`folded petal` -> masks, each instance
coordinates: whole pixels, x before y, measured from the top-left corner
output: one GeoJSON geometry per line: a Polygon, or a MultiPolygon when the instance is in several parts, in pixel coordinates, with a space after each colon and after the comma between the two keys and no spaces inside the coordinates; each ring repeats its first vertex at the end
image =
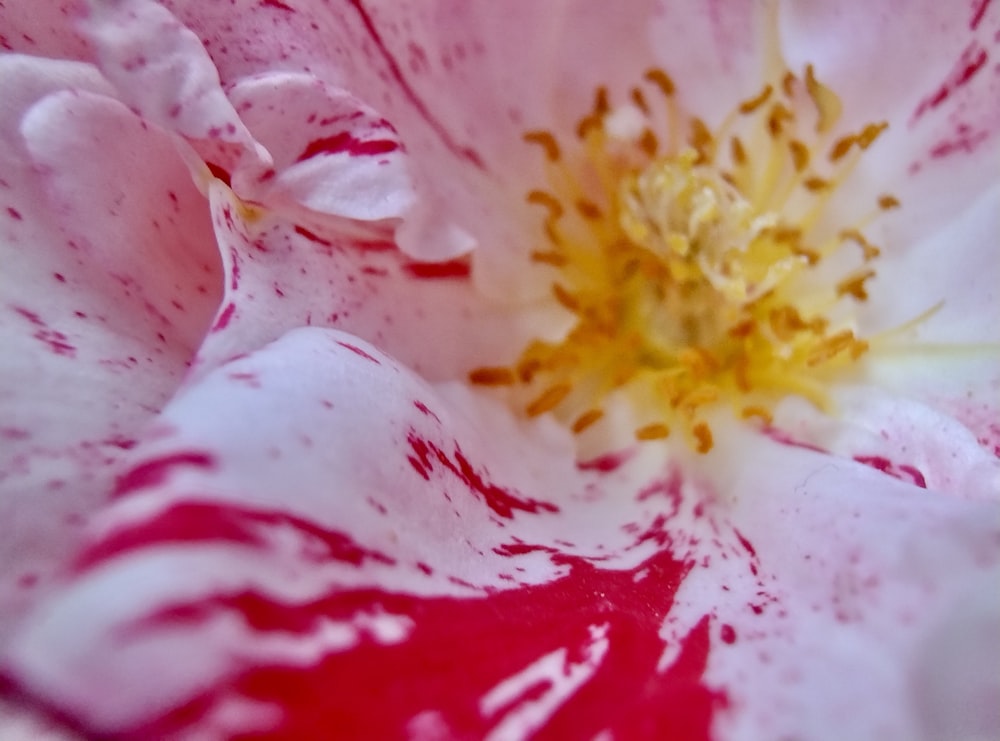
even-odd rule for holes
{"type": "Polygon", "coordinates": [[[0,476],[2,518],[9,525],[2,546],[3,572],[0,632],[45,589],[51,570],[74,546],[83,517],[105,498],[112,475],[110,467],[133,442],[135,430],[176,388],[214,310],[219,294],[219,265],[206,208],[166,135],[148,126],[105,94],[111,89],[92,66],[9,55],[0,60],[1,95],[8,104],[0,118],[3,169],[0,244],[4,266],[0,299],[0,341],[5,349],[0,374],[2,453],[0,476]]]}
{"type": "MultiPolygon", "coordinates": [[[[744,435],[725,440],[702,472],[663,464],[662,450],[645,448],[577,466],[567,434],[543,421],[525,425],[493,404],[455,387],[431,388],[365,341],[333,330],[297,330],[263,350],[213,370],[170,405],[117,482],[117,500],[96,519],[94,536],[59,595],[40,608],[7,655],[5,670],[29,698],[68,716],[92,733],[135,738],[195,732],[280,738],[337,732],[386,736],[417,734],[524,736],[541,728],[560,736],[655,738],[670,730],[688,738],[797,736],[821,739],[911,737],[956,723],[946,712],[915,719],[910,709],[917,696],[945,703],[944,689],[925,675],[927,641],[1000,561],[998,506],[940,497],[866,467],[744,435]]],[[[988,718],[993,686],[962,660],[950,665],[955,677],[974,684],[976,718],[988,718]]],[[[982,630],[993,633],[992,612],[984,611],[982,630]]]]}

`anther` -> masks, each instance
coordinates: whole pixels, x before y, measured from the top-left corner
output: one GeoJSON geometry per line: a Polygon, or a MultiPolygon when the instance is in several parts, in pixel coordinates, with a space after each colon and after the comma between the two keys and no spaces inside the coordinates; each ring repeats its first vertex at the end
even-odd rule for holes
{"type": "Polygon", "coordinates": [[[667,73],[660,69],[653,68],[647,71],[644,75],[645,79],[657,86],[665,97],[669,97],[673,96],[675,92],[675,86],[673,81],[667,73]]]}
{"type": "Polygon", "coordinates": [[[544,130],[533,130],[525,133],[523,136],[524,141],[542,146],[549,161],[554,162],[560,160],[560,150],[557,141],[551,132],[544,130]]]}
{"type": "Polygon", "coordinates": [[[579,416],[572,425],[572,430],[575,434],[579,434],[597,422],[604,416],[604,411],[597,409],[591,409],[579,416]]]}
{"type": "Polygon", "coordinates": [[[635,438],[640,441],[648,441],[652,440],[663,439],[669,436],[670,430],[665,424],[659,423],[653,423],[642,427],[635,430],[635,438]]]}
{"type": "Polygon", "coordinates": [[[544,191],[538,190],[531,190],[526,197],[526,201],[529,203],[543,206],[548,210],[551,218],[557,219],[563,215],[563,207],[560,201],[554,196],[544,191]]]}
{"type": "Polygon", "coordinates": [[[538,397],[527,406],[526,412],[529,417],[535,417],[552,410],[560,404],[568,395],[573,388],[567,383],[560,383],[548,388],[538,397]]]}
{"type": "Polygon", "coordinates": [[[870,269],[866,269],[857,272],[849,276],[837,284],[836,289],[838,296],[844,296],[849,295],[860,301],[866,301],[868,298],[868,294],[864,284],[869,279],[875,276],[875,271],[870,269]]]}
{"type": "Polygon", "coordinates": [[[713,436],[710,428],[705,422],[699,422],[691,429],[696,439],[696,449],[698,453],[704,454],[710,451],[714,444],[713,436]]]}
{"type": "Polygon", "coordinates": [[[488,386],[501,386],[514,384],[515,380],[514,374],[509,368],[501,367],[481,367],[470,371],[469,376],[470,382],[477,385],[488,386]]]}
{"type": "Polygon", "coordinates": [[[739,112],[744,115],[752,113],[762,106],[770,97],[773,92],[773,85],[767,84],[758,95],[744,101],[739,106],[739,112]]]}

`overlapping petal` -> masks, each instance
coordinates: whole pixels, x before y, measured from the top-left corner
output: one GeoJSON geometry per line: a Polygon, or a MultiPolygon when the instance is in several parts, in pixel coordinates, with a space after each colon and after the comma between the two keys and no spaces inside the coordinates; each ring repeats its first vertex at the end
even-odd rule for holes
{"type": "Polygon", "coordinates": [[[4,76],[16,103],[2,118],[9,176],[2,250],[22,283],[5,280],[0,329],[7,350],[0,398],[5,416],[4,506],[16,521],[7,614],[21,614],[68,552],[78,557],[3,653],[9,696],[88,735],[125,737],[528,736],[742,738],[973,738],[995,729],[998,688],[987,647],[998,633],[1000,606],[989,591],[1000,566],[994,328],[997,175],[979,160],[996,142],[996,8],[983,1],[962,12],[930,3],[888,20],[878,7],[782,6],[775,26],[764,4],[646,7],[468,3],[94,2],[75,33],[65,6],[32,21],[15,4],[0,15],[29,47],[26,28],[52,23],[33,53],[95,60],[98,65],[6,58],[4,76]],[[546,128],[568,137],[600,84],[621,96],[654,64],[677,76],[683,102],[712,124],[756,88],[776,49],[754,28],[771,28],[793,68],[812,62],[850,110],[892,123],[883,154],[868,161],[847,201],[891,190],[905,201],[879,234],[887,254],[883,298],[858,319],[867,328],[886,329],[943,300],[944,306],[905,340],[968,342],[939,363],[878,361],[883,390],[850,386],[836,391],[839,419],[784,404],[768,434],[717,424],[716,451],[697,461],[677,444],[632,445],[583,463],[571,435],[549,419],[526,421],[459,382],[471,366],[505,362],[530,337],[560,330],[549,305],[524,303],[546,286],[523,272],[539,223],[522,198],[541,178],[540,159],[518,140],[523,129],[546,128]],[[890,60],[871,80],[830,44],[830,28],[843,28],[890,60]],[[924,65],[904,64],[900,50],[929,28],[941,39],[924,65]],[[111,496],[92,521],[79,552],[79,519],[111,496]]]}

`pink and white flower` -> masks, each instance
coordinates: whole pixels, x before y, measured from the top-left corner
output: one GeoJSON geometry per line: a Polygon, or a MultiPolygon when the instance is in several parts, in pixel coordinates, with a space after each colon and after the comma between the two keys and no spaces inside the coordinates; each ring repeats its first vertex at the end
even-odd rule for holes
{"type": "MultiPolygon", "coordinates": [[[[51,719],[69,734],[104,738],[555,737],[650,738],[987,738],[1000,724],[996,669],[1000,632],[1000,449],[996,250],[1000,247],[1000,8],[995,3],[695,4],[381,3],[358,0],[235,0],[230,4],[143,0],[0,4],[2,291],[0,298],[0,507],[5,525],[0,633],[11,733],[26,716],[51,719]],[[565,335],[565,313],[547,292],[552,277],[531,260],[545,224],[525,196],[547,180],[544,158],[521,134],[543,130],[565,145],[601,85],[620,103],[650,68],[670,70],[680,105],[715,130],[734,106],[761,91],[761,70],[780,56],[789,70],[811,69],[841,100],[844,114],[830,140],[877,120],[889,123],[824,212],[835,221],[886,191],[902,202],[869,228],[884,254],[851,321],[867,337],[940,307],[827,391],[839,412],[825,416],[792,397],[775,404],[767,428],[712,415],[712,452],[699,456],[679,436],[639,443],[613,428],[631,421],[625,404],[590,438],[549,414],[527,416],[495,389],[468,383],[470,369],[508,365],[533,338],[565,335]]],[[[607,112],[627,140],[643,114],[635,105],[607,112]]]]}

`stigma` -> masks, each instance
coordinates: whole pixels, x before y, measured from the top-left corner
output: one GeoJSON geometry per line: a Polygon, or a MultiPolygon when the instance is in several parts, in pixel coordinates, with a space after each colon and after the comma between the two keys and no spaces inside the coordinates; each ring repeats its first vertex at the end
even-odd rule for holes
{"type": "Polygon", "coordinates": [[[713,448],[712,420],[722,408],[746,424],[771,425],[774,406],[788,395],[803,397],[825,412],[830,410],[829,385],[853,370],[870,348],[853,321],[853,307],[866,300],[881,250],[865,236],[865,229],[882,213],[901,204],[887,193],[845,223],[833,223],[831,201],[887,126],[876,121],[834,138],[841,102],[807,67],[799,76],[785,69],[740,101],[714,130],[682,107],[673,79],[655,68],[615,106],[604,88],[597,89],[592,108],[579,120],[574,135],[561,139],[548,130],[528,131],[523,138],[545,158],[548,183],[525,196],[540,211],[542,224],[532,263],[551,277],[551,299],[571,316],[570,328],[560,340],[534,340],[508,366],[476,368],[468,374],[472,384],[505,388],[528,418],[552,413],[578,436],[600,427],[611,403],[629,402],[635,440],[652,441],[679,435],[701,454],[713,448]]]}

